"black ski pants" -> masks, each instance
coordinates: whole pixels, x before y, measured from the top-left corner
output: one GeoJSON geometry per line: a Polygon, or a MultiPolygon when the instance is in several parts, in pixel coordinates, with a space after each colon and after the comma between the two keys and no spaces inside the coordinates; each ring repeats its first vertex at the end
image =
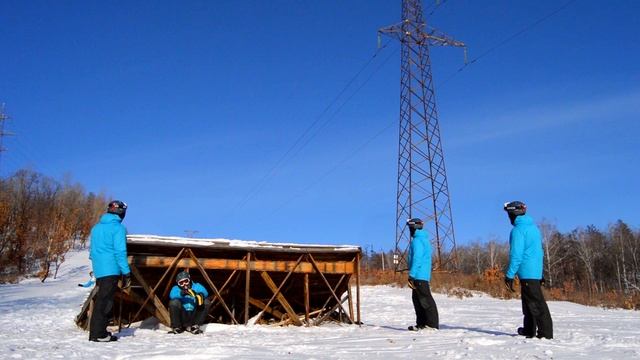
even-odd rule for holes
{"type": "Polygon", "coordinates": [[[525,336],[553,339],[553,328],[552,319],[547,305],[542,292],[540,280],[533,280],[521,279],[521,291],[522,309],[524,316],[523,327],[525,336]]]}
{"type": "Polygon", "coordinates": [[[205,300],[203,306],[196,307],[193,311],[188,311],[184,309],[180,300],[174,299],[170,301],[169,307],[170,311],[171,328],[185,328],[194,325],[202,325],[206,319],[207,314],[210,303],[209,300],[205,300]]]}
{"type": "Polygon", "coordinates": [[[426,326],[437,329],[439,328],[439,319],[437,307],[430,290],[429,282],[422,280],[412,280],[415,287],[412,291],[412,299],[416,315],[416,325],[420,328],[426,326]]]}
{"type": "Polygon", "coordinates": [[[90,322],[90,332],[89,337],[90,339],[103,338],[108,336],[107,327],[112,314],[115,292],[117,288],[117,284],[120,277],[119,275],[113,275],[111,276],[97,278],[96,283],[97,290],[90,322]]]}

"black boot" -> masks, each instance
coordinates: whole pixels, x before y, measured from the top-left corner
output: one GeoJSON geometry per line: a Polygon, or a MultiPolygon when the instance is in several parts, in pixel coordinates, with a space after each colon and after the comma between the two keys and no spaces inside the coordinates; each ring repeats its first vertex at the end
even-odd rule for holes
{"type": "Polygon", "coordinates": [[[532,334],[528,334],[526,333],[524,328],[523,327],[519,327],[517,330],[518,335],[523,336],[525,336],[527,338],[533,338],[533,336],[532,334]]]}
{"type": "Polygon", "coordinates": [[[100,338],[90,338],[89,341],[96,342],[113,342],[118,340],[118,338],[110,333],[106,333],[108,334],[104,337],[100,338]]]}

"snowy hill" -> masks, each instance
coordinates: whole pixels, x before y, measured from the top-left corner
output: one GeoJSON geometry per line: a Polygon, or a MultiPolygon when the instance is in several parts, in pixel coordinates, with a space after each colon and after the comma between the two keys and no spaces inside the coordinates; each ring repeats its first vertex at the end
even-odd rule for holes
{"type": "Polygon", "coordinates": [[[119,341],[114,343],[92,343],[88,341],[88,334],[75,326],[74,319],[89,291],[75,284],[88,280],[89,262],[87,252],[70,253],[56,280],[48,280],[44,285],[37,280],[28,280],[16,285],[0,285],[0,359],[66,358],[95,359],[278,359],[282,358],[301,359],[399,359],[435,357],[439,359],[514,359],[518,358],[559,359],[621,359],[640,358],[640,312],[594,308],[566,302],[549,302],[554,324],[554,340],[527,339],[512,335],[521,321],[520,300],[499,300],[484,296],[463,299],[451,298],[438,294],[434,296],[440,310],[441,331],[408,332],[405,328],[415,322],[409,290],[385,286],[365,287],[361,288],[363,327],[329,324],[312,328],[287,327],[207,325],[204,335],[181,334],[177,335],[166,334],[166,329],[140,329],[137,324],[124,331],[119,341]]]}

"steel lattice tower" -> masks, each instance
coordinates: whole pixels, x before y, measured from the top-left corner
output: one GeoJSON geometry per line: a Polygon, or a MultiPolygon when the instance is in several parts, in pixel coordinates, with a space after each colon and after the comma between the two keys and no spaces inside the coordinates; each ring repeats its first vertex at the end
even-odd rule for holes
{"type": "Polygon", "coordinates": [[[380,29],[379,33],[386,34],[401,41],[401,77],[398,172],[396,223],[396,243],[394,260],[396,271],[401,271],[407,269],[406,256],[410,242],[410,234],[405,222],[408,218],[418,217],[423,219],[435,248],[435,269],[445,269],[455,264],[455,240],[449,193],[437,113],[429,50],[429,45],[465,47],[464,43],[457,41],[434,29],[427,27],[423,17],[421,0],[402,0],[402,22],[380,29]]]}

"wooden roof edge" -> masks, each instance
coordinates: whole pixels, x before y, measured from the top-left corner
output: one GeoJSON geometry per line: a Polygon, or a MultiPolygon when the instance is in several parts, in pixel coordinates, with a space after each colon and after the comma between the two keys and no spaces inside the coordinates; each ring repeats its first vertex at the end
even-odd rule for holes
{"type": "Polygon", "coordinates": [[[167,236],[136,234],[127,235],[127,243],[132,244],[143,244],[167,246],[183,246],[222,249],[245,250],[280,251],[300,251],[323,252],[344,252],[348,253],[355,252],[361,252],[361,247],[353,245],[333,245],[311,244],[281,243],[272,243],[261,241],[257,241],[235,240],[219,238],[192,238],[167,236]]]}

